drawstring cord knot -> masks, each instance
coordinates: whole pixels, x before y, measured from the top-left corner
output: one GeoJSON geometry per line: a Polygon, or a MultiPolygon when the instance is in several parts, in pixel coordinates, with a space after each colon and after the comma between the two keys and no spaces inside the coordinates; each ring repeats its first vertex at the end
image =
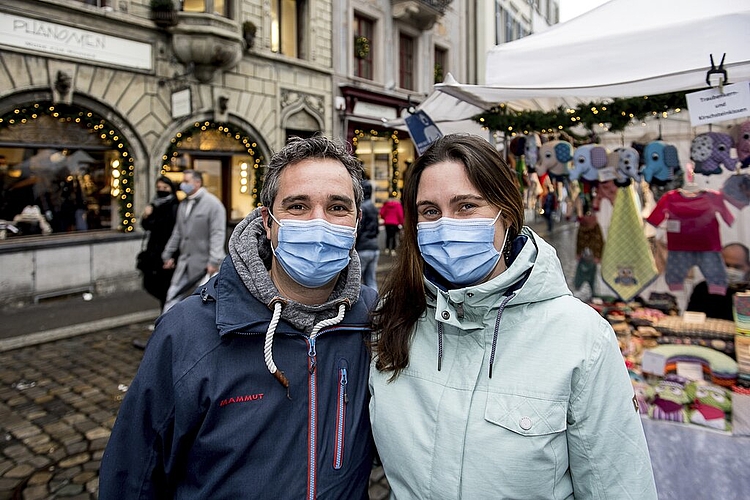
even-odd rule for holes
{"type": "MultiPolygon", "coordinates": [[[[269,306],[273,308],[273,314],[265,336],[264,347],[264,357],[265,363],[269,371],[276,379],[287,391],[287,398],[291,400],[289,389],[289,381],[283,371],[279,370],[273,359],[272,347],[274,334],[281,316],[282,308],[285,303],[283,299],[277,297],[272,300],[269,306]]],[[[315,347],[315,339],[322,328],[340,323],[343,319],[347,308],[349,305],[349,301],[343,301],[339,304],[339,308],[337,316],[321,321],[314,326],[310,334],[310,343],[311,347],[308,355],[312,357],[316,356],[315,347]]]]}

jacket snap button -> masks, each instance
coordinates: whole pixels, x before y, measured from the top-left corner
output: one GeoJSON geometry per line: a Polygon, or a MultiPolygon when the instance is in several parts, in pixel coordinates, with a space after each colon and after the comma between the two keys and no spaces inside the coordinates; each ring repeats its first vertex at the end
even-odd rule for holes
{"type": "Polygon", "coordinates": [[[447,311],[443,311],[442,313],[442,317],[444,320],[448,320],[450,317],[450,313],[447,311]]]}
{"type": "Polygon", "coordinates": [[[532,422],[530,418],[526,416],[522,417],[519,424],[522,429],[525,430],[529,430],[532,426],[532,422]]]}

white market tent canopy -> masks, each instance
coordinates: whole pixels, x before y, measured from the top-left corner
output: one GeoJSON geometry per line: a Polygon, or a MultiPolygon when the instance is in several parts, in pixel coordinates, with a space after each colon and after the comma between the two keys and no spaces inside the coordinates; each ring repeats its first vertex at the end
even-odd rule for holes
{"type": "MultiPolygon", "coordinates": [[[[449,81],[436,85],[436,89],[478,108],[488,109],[501,103],[517,110],[550,110],[562,105],[574,106],[579,103],[617,97],[631,97],[706,88],[707,73],[711,66],[711,55],[717,67],[726,53],[723,67],[727,70],[729,83],[750,81],[750,0],[612,0],[580,16],[519,40],[493,47],[487,54],[486,84],[482,85],[465,85],[449,81]]],[[[422,109],[432,116],[433,108],[422,105],[422,109]]],[[[471,107],[461,118],[471,117],[471,107]]],[[[453,120],[460,118],[454,113],[453,120]]]]}

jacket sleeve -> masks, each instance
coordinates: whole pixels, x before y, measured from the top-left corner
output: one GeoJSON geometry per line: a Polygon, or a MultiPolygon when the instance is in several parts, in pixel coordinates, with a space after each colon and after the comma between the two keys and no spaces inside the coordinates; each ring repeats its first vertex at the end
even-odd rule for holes
{"type": "Polygon", "coordinates": [[[209,263],[217,267],[220,265],[226,255],[225,249],[226,229],[226,212],[224,207],[219,201],[213,209],[210,217],[209,254],[209,263]]]}
{"type": "Polygon", "coordinates": [[[634,392],[613,329],[602,319],[597,325],[590,357],[573,379],[573,391],[569,408],[567,432],[570,470],[576,499],[605,499],[609,498],[641,500],[657,499],[657,495],[649,453],[640,417],[634,403],[634,392]]]}
{"type": "Polygon", "coordinates": [[[99,499],[171,498],[173,493],[169,478],[169,471],[174,469],[174,462],[178,459],[172,448],[182,441],[174,431],[175,402],[172,377],[172,355],[171,342],[160,337],[158,326],[151,338],[138,371],[126,394],[102,458],[99,479],[99,499]]]}
{"type": "Polygon", "coordinates": [[[179,223],[180,217],[180,210],[178,205],[177,215],[174,226],[172,232],[168,241],[161,255],[163,262],[173,258],[179,248],[179,245],[182,237],[181,230],[181,224],[179,223]]]}

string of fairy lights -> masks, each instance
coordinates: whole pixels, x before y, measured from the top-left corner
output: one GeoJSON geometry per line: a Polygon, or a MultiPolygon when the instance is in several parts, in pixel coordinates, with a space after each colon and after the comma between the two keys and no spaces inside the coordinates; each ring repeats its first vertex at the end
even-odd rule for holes
{"type": "MultiPolygon", "coordinates": [[[[169,147],[162,157],[161,174],[171,171],[173,163],[177,161],[180,154],[180,149],[188,139],[207,131],[214,130],[242,143],[249,156],[253,158],[252,168],[254,171],[252,187],[249,194],[254,198],[256,207],[261,206],[259,195],[262,185],[262,175],[261,170],[263,159],[262,155],[255,155],[258,144],[245,134],[240,128],[228,123],[219,123],[210,121],[196,122],[186,130],[177,133],[170,140],[169,147]]],[[[241,181],[247,177],[243,176],[240,183],[240,194],[247,194],[247,185],[241,181]]]]}
{"type": "Polygon", "coordinates": [[[685,91],[665,94],[628,98],[617,98],[594,102],[583,103],[574,108],[562,106],[550,111],[525,110],[521,111],[514,110],[502,104],[474,117],[475,121],[491,130],[505,133],[511,135],[534,132],[545,134],[551,134],[564,131],[572,136],[576,135],[572,129],[580,125],[592,132],[597,124],[603,131],[614,132],[621,132],[627,127],[648,118],[661,119],[680,112],[686,108],[685,91]]]}
{"type": "Polygon", "coordinates": [[[119,221],[117,228],[125,232],[133,232],[136,219],[133,209],[134,184],[133,180],[135,167],[130,145],[120,132],[109,121],[93,112],[84,110],[63,103],[54,104],[50,102],[37,102],[16,108],[0,116],[0,129],[25,124],[42,116],[49,116],[62,122],[80,126],[98,135],[102,142],[116,149],[120,157],[111,161],[112,171],[112,179],[110,190],[112,197],[118,199],[119,211],[119,221]]]}
{"type": "MultiPolygon", "coordinates": [[[[46,100],[17,107],[0,116],[0,129],[27,124],[41,116],[48,116],[61,122],[77,125],[88,130],[93,134],[97,134],[102,143],[112,148],[118,156],[110,160],[111,173],[110,186],[110,194],[118,203],[117,223],[112,226],[123,232],[131,232],[135,230],[136,216],[134,209],[134,182],[135,164],[130,143],[117,128],[105,118],[93,112],[62,103],[55,104],[46,100]]],[[[192,127],[176,134],[171,140],[167,151],[162,157],[161,173],[171,170],[171,161],[179,155],[179,150],[184,140],[207,130],[215,130],[242,143],[249,156],[253,158],[252,167],[254,171],[252,187],[248,187],[247,182],[248,172],[244,172],[244,183],[241,179],[240,189],[242,194],[250,194],[255,201],[255,206],[260,206],[259,194],[262,182],[261,168],[263,160],[263,155],[256,155],[257,143],[253,141],[240,129],[230,124],[207,121],[193,123],[192,127]]]]}
{"type": "Polygon", "coordinates": [[[368,135],[372,137],[380,137],[382,135],[390,138],[391,147],[390,162],[390,192],[394,197],[398,195],[399,183],[401,176],[399,165],[399,141],[398,130],[391,130],[383,132],[373,129],[366,131],[362,129],[356,129],[351,141],[354,150],[356,150],[361,139],[368,135]]]}

